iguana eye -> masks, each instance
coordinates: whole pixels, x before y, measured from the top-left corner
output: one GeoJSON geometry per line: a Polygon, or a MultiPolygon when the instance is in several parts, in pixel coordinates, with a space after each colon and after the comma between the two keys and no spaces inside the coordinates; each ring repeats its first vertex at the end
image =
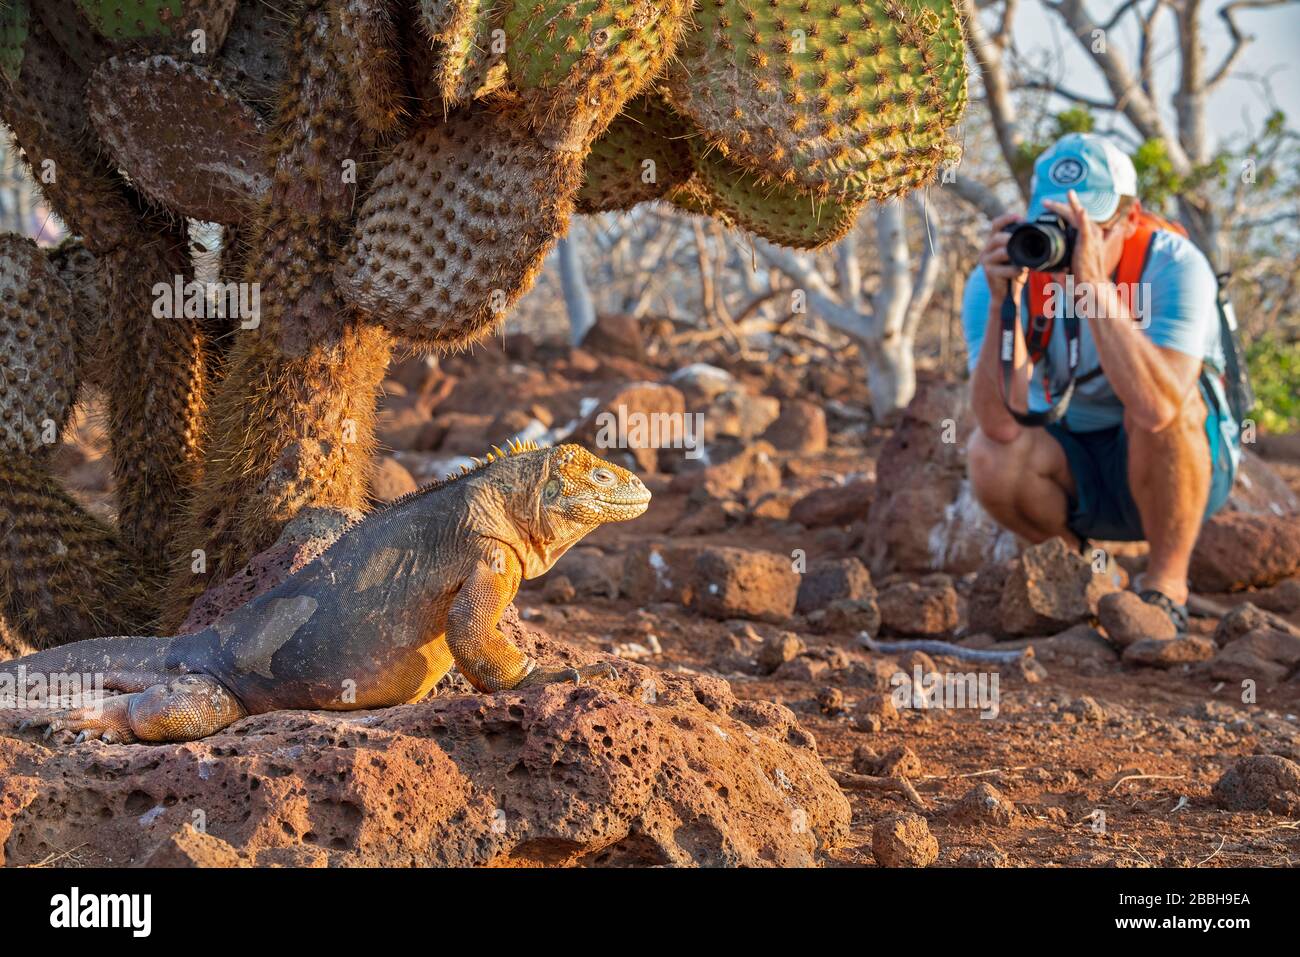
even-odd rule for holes
{"type": "Polygon", "coordinates": [[[614,486],[617,482],[616,476],[608,469],[604,468],[595,468],[590,474],[592,481],[599,485],[606,486],[614,486]]]}
{"type": "Polygon", "coordinates": [[[543,488],[543,498],[547,501],[551,501],[558,497],[562,487],[561,481],[557,479],[550,479],[543,488]]]}

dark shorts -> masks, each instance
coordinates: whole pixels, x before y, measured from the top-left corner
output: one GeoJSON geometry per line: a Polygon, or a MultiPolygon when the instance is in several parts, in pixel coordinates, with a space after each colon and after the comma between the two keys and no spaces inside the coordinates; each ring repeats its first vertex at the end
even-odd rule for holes
{"type": "MultiPolygon", "coordinates": [[[[1117,541],[1145,540],[1140,515],[1129,486],[1127,435],[1123,425],[1091,432],[1072,432],[1057,424],[1046,428],[1064,449],[1076,487],[1076,495],[1069,503],[1068,528],[1081,538],[1117,541]]],[[[1199,387],[1208,412],[1205,425],[1212,461],[1211,487],[1205,514],[1207,518],[1219,510],[1227,500],[1235,478],[1234,462],[1220,423],[1224,414],[1203,376],[1199,387]]]]}

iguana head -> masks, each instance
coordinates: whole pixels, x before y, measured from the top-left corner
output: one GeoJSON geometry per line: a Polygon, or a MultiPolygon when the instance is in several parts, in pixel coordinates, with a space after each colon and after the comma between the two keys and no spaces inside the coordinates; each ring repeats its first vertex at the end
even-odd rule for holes
{"type": "Polygon", "coordinates": [[[535,578],[551,568],[560,556],[598,525],[632,519],[646,511],[652,495],[639,478],[626,469],[603,460],[578,445],[568,444],[550,448],[512,447],[489,456],[489,462],[500,462],[499,471],[485,470],[480,475],[500,492],[512,523],[519,533],[514,545],[524,567],[524,578],[535,578]]]}

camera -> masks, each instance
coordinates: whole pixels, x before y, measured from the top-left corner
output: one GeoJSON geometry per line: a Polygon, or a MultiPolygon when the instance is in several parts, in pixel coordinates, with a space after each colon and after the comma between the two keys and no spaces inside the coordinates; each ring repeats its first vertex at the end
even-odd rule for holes
{"type": "Polygon", "coordinates": [[[1059,271],[1072,261],[1077,231],[1056,214],[1044,214],[1034,221],[1021,223],[1012,230],[1007,245],[1007,253],[1012,264],[1041,272],[1059,271]]]}

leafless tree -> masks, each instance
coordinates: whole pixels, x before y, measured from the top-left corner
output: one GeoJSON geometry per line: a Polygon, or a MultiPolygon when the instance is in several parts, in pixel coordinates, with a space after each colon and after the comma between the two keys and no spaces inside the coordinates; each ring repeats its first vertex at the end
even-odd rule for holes
{"type": "Polygon", "coordinates": [[[1024,196],[1028,183],[1025,142],[1012,93],[1016,88],[1044,91],[1080,107],[1126,121],[1141,141],[1159,141],[1172,171],[1183,184],[1176,197],[1179,217],[1192,237],[1219,270],[1226,266],[1230,224],[1210,171],[1216,151],[1207,116],[1210,97],[1233,74],[1252,38],[1241,30],[1237,17],[1242,10],[1282,6],[1296,0],[1230,0],[1217,11],[1232,44],[1217,64],[1208,64],[1203,33],[1204,0],[1124,0],[1105,18],[1094,13],[1085,0],[1039,0],[1043,7],[1057,17],[1082,53],[1092,64],[1100,81],[1093,90],[1091,77],[1067,77],[1063,58],[1049,70],[1017,55],[1010,41],[1010,27],[1018,0],[1005,0],[981,12],[978,0],[960,0],[968,41],[981,74],[985,105],[997,134],[1003,157],[1024,196]],[[1175,88],[1170,91],[1171,123],[1157,81],[1157,30],[1172,29],[1177,56],[1175,88]],[[1137,35],[1136,49],[1128,50],[1120,41],[1120,26],[1126,22],[1137,35]],[[992,36],[989,26],[996,15],[1000,30],[992,36]]]}

